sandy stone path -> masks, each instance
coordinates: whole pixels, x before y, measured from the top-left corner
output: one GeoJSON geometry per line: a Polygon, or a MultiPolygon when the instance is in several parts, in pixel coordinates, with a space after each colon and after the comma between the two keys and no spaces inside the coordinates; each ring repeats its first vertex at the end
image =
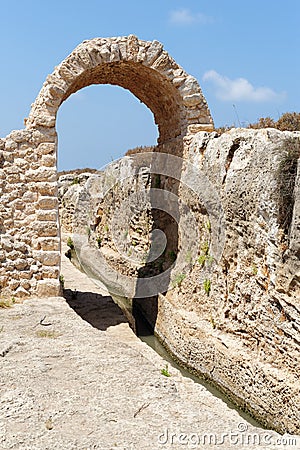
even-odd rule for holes
{"type": "Polygon", "coordinates": [[[249,424],[234,410],[229,409],[225,403],[211,394],[202,386],[183,376],[175,369],[170,368],[171,376],[167,377],[160,373],[165,364],[164,360],[134,335],[121,311],[106,294],[105,290],[98,287],[63,257],[62,270],[65,280],[66,298],[31,299],[7,309],[0,309],[0,449],[43,450],[67,450],[100,449],[144,450],[200,448],[207,449],[300,449],[300,437],[297,443],[270,431],[256,428],[249,424]]]}

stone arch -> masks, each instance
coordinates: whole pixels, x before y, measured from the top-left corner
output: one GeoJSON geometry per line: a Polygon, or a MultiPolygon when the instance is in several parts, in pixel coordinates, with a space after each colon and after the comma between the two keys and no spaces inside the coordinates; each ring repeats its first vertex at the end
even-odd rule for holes
{"type": "Polygon", "coordinates": [[[127,37],[113,38],[98,38],[86,41],[79,45],[47,78],[36,100],[32,106],[26,125],[26,129],[39,128],[54,128],[58,109],[62,102],[78,90],[92,84],[107,84],[118,85],[129,90],[138,98],[149,107],[153,114],[159,130],[159,143],[164,143],[177,137],[202,130],[213,130],[213,122],[205,99],[196,79],[186,73],[163,49],[162,44],[157,41],[148,42],[140,40],[135,36],[131,35],[127,37]]]}
{"type": "Polygon", "coordinates": [[[188,74],[171,58],[158,41],[146,42],[132,35],[126,37],[98,38],[82,42],[48,77],[31,108],[29,116],[25,121],[25,129],[13,131],[5,138],[0,140],[0,186],[2,194],[0,208],[0,294],[21,297],[33,295],[58,295],[60,288],[59,278],[60,264],[60,239],[58,213],[56,154],[57,150],[56,117],[60,105],[73,93],[86,86],[93,84],[107,84],[118,85],[129,90],[151,109],[159,129],[158,150],[179,154],[183,147],[185,137],[200,131],[213,131],[213,122],[207,104],[196,79],[188,74]]]}

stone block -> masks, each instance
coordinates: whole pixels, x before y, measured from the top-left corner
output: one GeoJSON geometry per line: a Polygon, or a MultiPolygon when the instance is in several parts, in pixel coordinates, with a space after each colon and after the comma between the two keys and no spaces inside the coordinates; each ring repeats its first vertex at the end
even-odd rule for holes
{"type": "Polygon", "coordinates": [[[50,222],[38,222],[36,221],[32,226],[33,230],[35,230],[38,236],[41,237],[57,237],[58,235],[58,226],[56,223],[50,222]]]}
{"type": "Polygon", "coordinates": [[[37,114],[34,120],[35,120],[36,125],[42,126],[48,128],[50,128],[55,127],[56,117],[52,115],[44,113],[41,113],[37,114]]]}
{"type": "Polygon", "coordinates": [[[56,146],[54,143],[44,142],[37,146],[37,154],[40,155],[54,155],[56,151],[56,146]]]}
{"type": "Polygon", "coordinates": [[[36,287],[35,294],[39,297],[48,297],[59,296],[61,291],[61,288],[59,280],[55,280],[51,278],[47,279],[45,279],[37,281],[37,285],[36,287]]]}
{"type": "Polygon", "coordinates": [[[11,291],[15,291],[20,285],[20,281],[18,280],[11,279],[13,280],[9,281],[8,286],[10,290],[11,288],[11,291]]]}
{"type": "Polygon", "coordinates": [[[28,268],[28,263],[26,259],[18,258],[14,261],[14,265],[15,269],[20,270],[24,270],[28,268]]]}
{"type": "Polygon", "coordinates": [[[34,203],[36,202],[38,198],[38,194],[37,192],[27,191],[23,194],[22,200],[23,202],[27,202],[34,203]]]}
{"type": "Polygon", "coordinates": [[[54,211],[48,210],[38,210],[36,213],[37,218],[39,221],[43,221],[56,222],[57,220],[57,212],[55,209],[54,211]]]}
{"type": "Polygon", "coordinates": [[[18,145],[13,139],[7,138],[5,141],[5,150],[8,152],[16,151],[18,147],[18,145]]]}
{"type": "MultiPolygon", "coordinates": [[[[35,188],[40,195],[44,197],[55,197],[57,194],[57,183],[55,182],[50,183],[48,182],[41,182],[35,184],[35,188]]],[[[58,202],[55,203],[58,204],[58,202]]]]}
{"type": "Polygon", "coordinates": [[[59,251],[60,249],[60,243],[59,238],[40,238],[38,239],[40,248],[45,251],[59,251]]]}
{"type": "Polygon", "coordinates": [[[6,275],[1,275],[0,278],[0,289],[1,289],[5,288],[8,285],[9,281],[9,277],[6,275]]]}
{"type": "Polygon", "coordinates": [[[44,166],[49,167],[56,167],[56,160],[55,156],[49,155],[43,155],[41,160],[41,164],[44,166]]]}
{"type": "Polygon", "coordinates": [[[60,262],[60,253],[57,251],[44,251],[40,250],[42,251],[33,251],[33,254],[34,258],[41,262],[43,265],[48,266],[59,266],[60,262]]]}
{"type": "Polygon", "coordinates": [[[26,298],[30,296],[30,292],[23,287],[19,286],[21,287],[18,287],[15,293],[15,296],[18,298],[26,298]]]}
{"type": "Polygon", "coordinates": [[[111,46],[111,48],[110,53],[111,51],[110,58],[110,62],[115,62],[120,60],[120,54],[119,45],[117,43],[113,43],[111,46]]]}
{"type": "Polygon", "coordinates": [[[149,66],[151,66],[160,55],[162,53],[163,49],[163,45],[159,42],[155,40],[150,44],[150,46],[146,52],[146,57],[144,60],[143,64],[149,66]]]}
{"type": "Polygon", "coordinates": [[[56,197],[48,196],[44,196],[46,197],[40,197],[39,201],[38,199],[38,205],[37,203],[38,208],[45,210],[56,210],[58,206],[58,201],[56,197]]]}
{"type": "Polygon", "coordinates": [[[52,182],[56,181],[57,177],[56,169],[51,167],[40,167],[34,170],[27,170],[25,174],[26,178],[30,180],[30,181],[41,182],[52,182]]]}
{"type": "Polygon", "coordinates": [[[20,281],[20,287],[27,291],[29,291],[31,287],[31,285],[29,281],[25,279],[21,280],[20,281]]]}
{"type": "Polygon", "coordinates": [[[182,96],[193,95],[191,94],[199,93],[199,85],[197,79],[189,75],[185,78],[185,80],[182,86],[180,86],[179,91],[180,91],[182,96]]]}
{"type": "Polygon", "coordinates": [[[48,268],[43,268],[41,272],[42,278],[43,279],[48,279],[46,278],[55,279],[57,280],[59,277],[59,268],[51,267],[46,267],[48,268]]]}
{"type": "Polygon", "coordinates": [[[196,133],[204,131],[211,132],[214,130],[214,125],[212,124],[190,124],[192,125],[188,125],[188,133],[191,134],[196,134],[196,133]]]}
{"type": "Polygon", "coordinates": [[[196,106],[200,104],[202,100],[202,95],[198,93],[194,93],[196,94],[187,95],[183,97],[183,102],[185,106],[190,107],[196,106]]]}

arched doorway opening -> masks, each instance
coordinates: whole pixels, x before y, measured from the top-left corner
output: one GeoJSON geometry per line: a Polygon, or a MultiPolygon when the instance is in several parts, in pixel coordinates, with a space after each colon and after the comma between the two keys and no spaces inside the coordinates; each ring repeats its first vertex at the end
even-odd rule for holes
{"type": "Polygon", "coordinates": [[[108,85],[91,85],[70,96],[60,107],[57,115],[58,155],[57,165],[59,172],[84,168],[101,169],[108,164],[124,156],[127,151],[141,147],[151,147],[157,145],[158,129],[154,122],[153,113],[129,91],[118,86],[108,85]]]}
{"type": "Polygon", "coordinates": [[[205,100],[197,81],[189,75],[174,61],[157,41],[150,42],[142,41],[132,35],[127,37],[115,38],[98,38],[83,42],[48,76],[32,108],[26,123],[26,130],[33,135],[37,158],[42,174],[36,182],[37,199],[36,216],[33,227],[33,240],[41,229],[44,240],[39,246],[37,257],[45,268],[43,279],[38,281],[36,290],[50,295],[57,294],[59,290],[58,276],[52,275],[59,272],[60,247],[59,238],[57,188],[57,145],[56,118],[59,107],[70,95],[87,86],[94,84],[107,84],[116,85],[127,89],[151,110],[159,130],[158,151],[182,156],[183,148],[183,138],[201,130],[213,130],[213,122],[205,100]],[[49,268],[49,259],[51,259],[51,272],[49,268]]]}

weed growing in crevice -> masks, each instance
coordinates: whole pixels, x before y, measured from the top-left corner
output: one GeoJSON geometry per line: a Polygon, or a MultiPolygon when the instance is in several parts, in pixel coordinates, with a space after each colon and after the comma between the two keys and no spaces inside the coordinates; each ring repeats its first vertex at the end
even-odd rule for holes
{"type": "Polygon", "coordinates": [[[207,296],[209,296],[211,289],[211,280],[207,279],[205,279],[203,283],[203,287],[205,292],[207,296]]]}
{"type": "Polygon", "coordinates": [[[3,308],[4,309],[12,307],[15,303],[15,299],[16,298],[12,297],[9,299],[0,299],[0,308],[3,308]]]}
{"type": "Polygon", "coordinates": [[[212,326],[213,329],[216,329],[216,323],[213,317],[212,316],[211,314],[210,318],[210,322],[212,326]]]}
{"type": "Polygon", "coordinates": [[[214,259],[209,253],[209,245],[208,241],[206,241],[202,244],[201,249],[201,253],[197,260],[201,267],[204,266],[205,263],[208,263],[210,266],[214,260],[214,259]]]}
{"type": "Polygon", "coordinates": [[[175,276],[174,280],[172,282],[172,286],[175,287],[177,286],[180,287],[184,279],[186,278],[186,274],[183,273],[179,273],[179,274],[175,276]]]}
{"type": "Polygon", "coordinates": [[[79,184],[79,179],[80,178],[76,177],[72,180],[71,185],[75,185],[79,184]]]}
{"type": "Polygon", "coordinates": [[[59,277],[59,281],[62,289],[64,289],[64,282],[65,282],[63,274],[60,274],[59,277]]]}
{"type": "Polygon", "coordinates": [[[254,263],[253,262],[251,269],[252,269],[252,273],[254,276],[257,275],[258,271],[258,268],[256,264],[254,263]]]}
{"type": "Polygon", "coordinates": [[[73,241],[71,237],[68,237],[67,242],[67,246],[72,250],[74,249],[74,245],[73,241]]]}
{"type": "Polygon", "coordinates": [[[161,374],[167,377],[171,377],[171,375],[168,368],[168,364],[166,364],[164,368],[161,369],[161,374]]]}

